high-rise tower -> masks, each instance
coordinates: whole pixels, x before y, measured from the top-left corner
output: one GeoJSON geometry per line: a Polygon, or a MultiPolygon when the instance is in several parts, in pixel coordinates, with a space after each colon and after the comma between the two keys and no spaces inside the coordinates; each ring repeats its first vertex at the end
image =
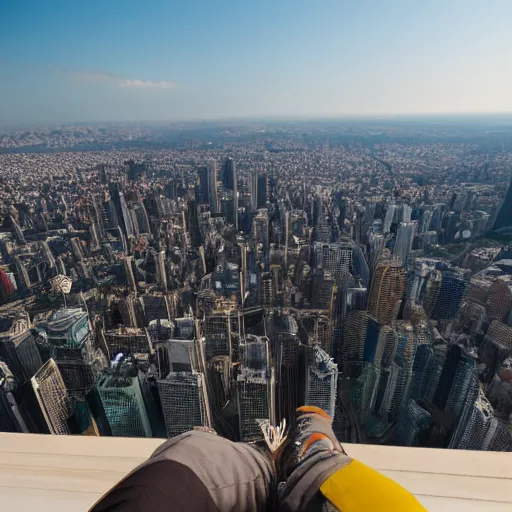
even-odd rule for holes
{"type": "Polygon", "coordinates": [[[166,379],[158,381],[158,387],[167,433],[169,437],[179,435],[197,426],[211,427],[211,418],[206,391],[205,381],[202,373],[174,372],[170,372],[166,379]]]}
{"type": "Polygon", "coordinates": [[[222,178],[223,184],[225,189],[232,191],[232,207],[233,223],[237,232],[238,230],[238,185],[236,165],[235,161],[231,158],[227,158],[224,164],[223,169],[223,174],[222,178]]]}
{"type": "Polygon", "coordinates": [[[375,271],[370,292],[368,308],[370,314],[374,317],[383,325],[389,325],[396,319],[402,298],[406,285],[406,271],[399,262],[383,262],[378,265],[375,271]]]}
{"type": "Polygon", "coordinates": [[[393,255],[400,259],[401,263],[406,266],[416,232],[417,226],[417,221],[411,222],[401,222],[398,228],[394,247],[393,251],[393,255]]]}
{"type": "Polygon", "coordinates": [[[274,414],[273,384],[269,374],[269,347],[268,338],[248,335],[240,347],[242,355],[242,371],[237,378],[237,389],[240,433],[241,441],[252,441],[261,439],[263,435],[258,420],[268,420],[272,423],[274,414]]]}
{"type": "Polygon", "coordinates": [[[217,167],[216,162],[212,161],[208,165],[199,167],[198,171],[199,177],[198,195],[197,199],[199,203],[203,203],[209,204],[211,213],[219,213],[219,206],[217,188],[217,167]]]}
{"type": "Polygon", "coordinates": [[[508,228],[512,226],[512,178],[511,180],[508,189],[501,205],[497,216],[493,226],[494,231],[499,229],[508,228]]]}
{"type": "Polygon", "coordinates": [[[308,365],[306,377],[306,405],[316,406],[324,410],[328,414],[334,418],[338,377],[338,370],[337,366],[328,354],[318,346],[312,347],[311,359],[308,365]]]}

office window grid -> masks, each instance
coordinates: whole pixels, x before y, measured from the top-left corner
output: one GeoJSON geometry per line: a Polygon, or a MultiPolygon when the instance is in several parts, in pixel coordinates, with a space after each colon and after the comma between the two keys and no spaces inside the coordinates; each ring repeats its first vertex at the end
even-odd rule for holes
{"type": "Polygon", "coordinates": [[[168,375],[166,379],[158,381],[158,387],[165,424],[168,436],[173,437],[190,430],[194,427],[199,426],[209,426],[209,417],[206,411],[206,401],[204,383],[204,379],[202,374],[178,373],[173,372],[168,375]]]}
{"type": "Polygon", "coordinates": [[[150,424],[145,407],[141,391],[138,377],[130,377],[121,385],[115,377],[109,376],[104,376],[97,382],[97,389],[102,402],[109,425],[114,436],[129,437],[151,437],[152,433],[150,424]]]}
{"type": "Polygon", "coordinates": [[[268,379],[255,377],[253,378],[239,375],[237,382],[238,405],[239,411],[239,421],[241,440],[245,442],[252,441],[261,440],[263,436],[261,429],[257,420],[270,420],[269,404],[270,405],[268,385],[269,386],[268,379]]]}
{"type": "Polygon", "coordinates": [[[71,434],[67,424],[67,420],[71,411],[71,406],[67,390],[59,370],[54,360],[50,359],[44,364],[32,378],[32,385],[42,411],[51,433],[56,434],[71,434]]]}

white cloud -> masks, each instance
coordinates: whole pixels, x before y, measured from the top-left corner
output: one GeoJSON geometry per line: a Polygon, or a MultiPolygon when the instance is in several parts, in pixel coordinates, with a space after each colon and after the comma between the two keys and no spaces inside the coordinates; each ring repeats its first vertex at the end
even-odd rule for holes
{"type": "Polygon", "coordinates": [[[166,81],[156,81],[133,79],[128,79],[109,72],[94,70],[79,70],[52,66],[49,67],[70,75],[76,80],[83,82],[92,82],[113,83],[120,87],[129,88],[137,88],[170,89],[176,86],[175,82],[166,81]]]}
{"type": "Polygon", "coordinates": [[[137,88],[150,88],[169,89],[175,87],[175,83],[167,81],[158,81],[138,80],[134,80],[127,79],[118,81],[118,85],[122,87],[137,88]]]}

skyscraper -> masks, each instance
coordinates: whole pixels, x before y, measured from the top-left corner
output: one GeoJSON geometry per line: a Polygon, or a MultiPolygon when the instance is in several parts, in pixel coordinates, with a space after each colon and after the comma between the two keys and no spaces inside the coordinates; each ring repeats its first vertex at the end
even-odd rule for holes
{"type": "Polygon", "coordinates": [[[197,248],[201,245],[201,234],[199,225],[199,221],[196,201],[190,200],[188,203],[188,230],[190,234],[190,238],[192,247],[197,248]]]}
{"type": "Polygon", "coordinates": [[[269,374],[269,349],[268,338],[248,335],[240,346],[242,357],[242,369],[237,378],[237,389],[240,435],[242,441],[254,441],[262,438],[263,436],[258,420],[274,421],[274,413],[273,384],[269,374]]]}
{"type": "Polygon", "coordinates": [[[426,292],[424,304],[425,310],[431,319],[438,320],[445,320],[452,319],[457,315],[465,295],[468,284],[467,273],[457,268],[446,268],[442,270],[437,269],[430,274],[429,280],[426,284],[426,292]]]}
{"type": "Polygon", "coordinates": [[[205,354],[208,360],[215,356],[231,356],[232,347],[231,346],[231,332],[230,315],[222,314],[214,315],[206,315],[202,323],[202,333],[205,339],[205,354]]]}
{"type": "Polygon", "coordinates": [[[226,158],[223,168],[222,180],[224,188],[230,190],[237,191],[237,177],[236,164],[233,158],[226,158]]]}
{"type": "Polygon", "coordinates": [[[120,353],[127,355],[132,355],[138,353],[150,353],[152,349],[147,331],[145,329],[131,328],[123,328],[111,330],[104,332],[105,343],[111,358],[120,353]]]}
{"type": "Polygon", "coordinates": [[[440,377],[436,392],[433,399],[433,403],[442,410],[452,410],[455,405],[460,408],[461,402],[460,397],[464,398],[468,388],[466,381],[472,376],[475,365],[474,361],[459,345],[451,345],[448,350],[447,355],[440,377]]]}
{"type": "Polygon", "coordinates": [[[384,220],[383,229],[383,233],[386,234],[390,233],[396,214],[397,206],[394,204],[392,204],[388,206],[384,220]]]}
{"type": "Polygon", "coordinates": [[[351,240],[343,238],[340,242],[334,243],[329,243],[315,242],[313,246],[315,266],[318,268],[323,268],[330,271],[338,284],[346,284],[347,276],[352,276],[360,279],[365,287],[369,284],[369,269],[365,258],[359,246],[351,240]]]}
{"type": "Polygon", "coordinates": [[[255,212],[258,208],[258,193],[259,177],[259,173],[257,170],[253,170],[250,175],[250,191],[251,205],[251,209],[255,212]]]}
{"type": "MultiPolygon", "coordinates": [[[[236,164],[233,158],[227,158],[224,163],[223,167],[222,180],[224,188],[232,192],[232,201],[231,199],[232,208],[227,209],[232,213],[232,222],[237,232],[238,230],[238,179],[237,175],[236,164]]],[[[230,220],[228,215],[228,222],[230,220]]]]}
{"type": "Polygon", "coordinates": [[[401,411],[398,419],[395,437],[395,441],[398,445],[405,446],[418,446],[422,444],[422,436],[429,433],[428,432],[432,423],[432,418],[429,412],[424,409],[414,400],[410,399],[401,411]]]}
{"type": "Polygon", "coordinates": [[[368,308],[370,314],[376,318],[378,322],[384,325],[389,325],[396,319],[401,302],[406,286],[406,272],[400,263],[391,261],[379,263],[375,271],[370,292],[368,308]]]}
{"type": "Polygon", "coordinates": [[[268,248],[269,236],[268,230],[269,226],[268,212],[266,209],[262,209],[258,211],[258,213],[253,220],[252,233],[255,244],[262,244],[264,249],[268,248]]]}
{"type": "Polygon", "coordinates": [[[215,161],[211,161],[208,165],[199,167],[198,171],[199,179],[198,195],[197,199],[200,204],[209,204],[211,213],[219,213],[219,203],[217,189],[217,166],[215,161]]]}
{"type": "Polygon", "coordinates": [[[304,351],[305,347],[301,345],[299,337],[295,332],[296,326],[288,325],[288,332],[280,332],[271,336],[278,339],[274,349],[273,354],[276,366],[276,418],[286,418],[287,422],[292,422],[295,415],[296,408],[304,403],[303,371],[301,371],[305,364],[304,351]]]}
{"type": "Polygon", "coordinates": [[[402,265],[406,266],[408,261],[409,254],[412,249],[412,246],[416,232],[417,224],[416,220],[411,222],[401,222],[398,228],[394,247],[393,251],[393,255],[401,261],[402,265]]]}
{"type": "Polygon", "coordinates": [[[332,360],[329,354],[328,354],[318,346],[314,346],[311,350],[311,354],[306,376],[306,405],[310,405],[318,407],[322,409],[333,418],[334,414],[337,393],[338,373],[337,365],[332,360]]]}
{"type": "Polygon", "coordinates": [[[145,406],[141,388],[141,384],[138,376],[131,376],[117,375],[112,372],[101,377],[96,384],[97,390],[102,402],[106,417],[110,426],[113,435],[127,437],[152,437],[152,431],[149,418],[145,406]]]}
{"type": "Polygon", "coordinates": [[[134,236],[135,234],[135,229],[131,215],[123,192],[119,192],[119,200],[123,219],[126,233],[127,237],[134,236]]]}
{"type": "Polygon", "coordinates": [[[164,379],[158,381],[158,387],[165,424],[168,436],[171,437],[179,435],[197,426],[211,427],[211,417],[206,389],[205,379],[202,373],[172,372],[164,379]]]}
{"type": "Polygon", "coordinates": [[[31,379],[31,384],[49,430],[53,434],[71,434],[67,421],[71,415],[71,403],[63,380],[59,370],[54,360],[50,358],[38,371],[31,379]]]}
{"type": "Polygon", "coordinates": [[[21,384],[32,377],[42,366],[42,361],[29,326],[28,317],[8,318],[4,317],[4,321],[8,326],[10,323],[10,329],[0,333],[0,360],[6,363],[19,384],[21,384]]]}
{"type": "Polygon", "coordinates": [[[13,395],[12,392],[15,388],[15,382],[13,382],[13,377],[10,373],[8,368],[4,363],[0,362],[0,432],[29,432],[29,430],[13,395]]]}
{"type": "Polygon", "coordinates": [[[217,185],[217,167],[216,162],[211,162],[208,166],[208,190],[210,210],[211,213],[219,213],[219,203],[217,185]]]}
{"type": "Polygon", "coordinates": [[[197,192],[197,196],[196,198],[198,203],[202,204],[209,203],[209,171],[208,166],[200,166],[198,169],[199,182],[197,192]]]}
{"type": "Polygon", "coordinates": [[[258,178],[257,187],[257,208],[266,208],[267,205],[268,185],[267,175],[259,174],[257,180],[258,178]]]}
{"type": "Polygon", "coordinates": [[[460,269],[440,260],[425,258],[417,258],[414,263],[414,273],[409,281],[407,296],[408,303],[422,305],[430,318],[437,320],[453,319],[458,312],[464,299],[468,284],[468,275],[467,271],[460,269]]]}
{"type": "Polygon", "coordinates": [[[332,310],[334,299],[334,293],[335,285],[333,277],[329,271],[325,271],[322,269],[315,269],[313,275],[311,293],[311,304],[313,309],[322,309],[330,312],[332,310]]]}
{"type": "Polygon", "coordinates": [[[493,226],[493,229],[496,230],[512,227],[512,178],[511,180],[508,189],[500,207],[499,211],[493,226]]]}

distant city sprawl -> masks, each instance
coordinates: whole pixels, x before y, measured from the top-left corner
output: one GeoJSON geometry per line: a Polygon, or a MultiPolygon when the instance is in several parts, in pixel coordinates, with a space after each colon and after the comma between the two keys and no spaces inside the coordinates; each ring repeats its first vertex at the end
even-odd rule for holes
{"type": "Polygon", "coordinates": [[[138,437],[172,437],[197,427],[209,427],[231,440],[261,441],[263,424],[292,423],[297,406],[316,405],[334,418],[334,431],[341,442],[388,444],[512,452],[512,187],[512,126],[492,119],[276,122],[248,121],[189,123],[74,125],[0,133],[0,431],[138,437]]]}

